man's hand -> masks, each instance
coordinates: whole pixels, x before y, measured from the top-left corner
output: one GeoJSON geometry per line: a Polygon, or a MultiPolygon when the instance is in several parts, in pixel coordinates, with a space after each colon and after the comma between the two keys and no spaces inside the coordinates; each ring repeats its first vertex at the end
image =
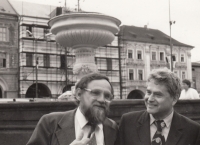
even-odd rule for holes
{"type": "Polygon", "coordinates": [[[93,132],[90,138],[83,138],[84,134],[82,130],[79,135],[70,145],[87,145],[90,141],[94,134],[93,132]]]}

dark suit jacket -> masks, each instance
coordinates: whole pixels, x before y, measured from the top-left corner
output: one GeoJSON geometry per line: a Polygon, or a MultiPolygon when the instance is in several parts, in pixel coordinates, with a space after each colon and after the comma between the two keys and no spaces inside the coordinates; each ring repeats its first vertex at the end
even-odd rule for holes
{"type": "MultiPolygon", "coordinates": [[[[149,114],[145,111],[140,111],[138,112],[133,112],[125,114],[122,116],[119,128],[119,135],[118,139],[119,139],[116,143],[116,145],[120,142],[120,145],[151,145],[150,136],[150,118],[149,114]]],[[[166,143],[166,145],[200,145],[200,124],[197,123],[175,112],[174,113],[170,129],[166,143]]]]}
{"type": "MultiPolygon", "coordinates": [[[[51,113],[43,116],[39,121],[30,139],[27,144],[28,145],[68,145],[75,140],[75,131],[74,118],[76,110],[71,110],[73,111],[61,112],[51,113]]],[[[104,139],[105,145],[114,145],[117,136],[118,130],[117,126],[115,122],[107,118],[103,124],[104,139]]]]}

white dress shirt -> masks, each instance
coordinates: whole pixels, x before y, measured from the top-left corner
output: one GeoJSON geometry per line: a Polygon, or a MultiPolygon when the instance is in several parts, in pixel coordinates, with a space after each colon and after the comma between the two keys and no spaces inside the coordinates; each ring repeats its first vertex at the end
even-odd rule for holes
{"type": "MultiPolygon", "coordinates": [[[[175,111],[171,111],[173,112],[164,119],[163,118],[164,123],[165,121],[166,127],[165,126],[162,130],[162,134],[165,138],[165,142],[166,141],[170,130],[172,120],[174,112],[175,111]]],[[[150,128],[151,142],[152,140],[154,135],[157,130],[157,128],[155,124],[154,123],[155,119],[156,120],[153,116],[154,115],[150,114],[150,128]]]]}
{"type": "MultiPolygon", "coordinates": [[[[83,138],[87,138],[87,134],[88,135],[90,130],[90,126],[86,125],[88,122],[87,120],[80,110],[79,106],[78,108],[75,115],[75,132],[76,138],[78,137],[82,130],[84,134],[83,138]]],[[[96,141],[97,145],[104,145],[104,141],[103,126],[102,124],[98,124],[95,129],[95,131],[96,141]]]]}
{"type": "Polygon", "coordinates": [[[181,94],[179,99],[200,99],[198,92],[194,89],[192,88],[190,88],[186,91],[184,88],[181,92],[181,94]]]}

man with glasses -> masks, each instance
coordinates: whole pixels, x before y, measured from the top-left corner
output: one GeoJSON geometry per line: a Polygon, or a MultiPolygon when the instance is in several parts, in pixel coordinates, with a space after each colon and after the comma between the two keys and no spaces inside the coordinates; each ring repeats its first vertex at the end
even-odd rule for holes
{"type": "Polygon", "coordinates": [[[131,112],[123,115],[120,123],[119,130],[120,145],[200,145],[200,124],[184,116],[179,114],[174,110],[174,106],[177,102],[180,96],[181,86],[179,78],[173,73],[167,69],[154,69],[149,76],[147,82],[147,87],[146,94],[144,99],[147,110],[143,111],[131,112]]]}
{"type": "Polygon", "coordinates": [[[107,117],[109,110],[110,103],[113,98],[113,88],[107,77],[97,73],[93,73],[85,76],[76,84],[75,89],[75,95],[79,105],[77,109],[70,111],[53,113],[45,115],[41,118],[34,131],[27,145],[114,145],[117,135],[118,131],[116,123],[112,120],[107,117]]]}

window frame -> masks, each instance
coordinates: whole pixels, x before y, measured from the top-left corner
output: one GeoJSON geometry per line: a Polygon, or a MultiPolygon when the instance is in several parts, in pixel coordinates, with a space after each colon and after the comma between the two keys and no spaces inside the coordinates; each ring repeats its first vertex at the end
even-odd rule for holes
{"type": "Polygon", "coordinates": [[[137,79],[140,81],[143,81],[144,79],[144,70],[142,69],[137,69],[137,79]],[[140,80],[139,76],[140,77],[139,75],[139,71],[142,71],[142,79],[140,80]]]}
{"type": "Polygon", "coordinates": [[[151,60],[154,61],[158,60],[157,59],[157,52],[155,51],[151,51],[151,60]],[[155,60],[153,58],[153,53],[155,53],[155,60]]]}
{"type": "Polygon", "coordinates": [[[128,59],[134,59],[134,54],[132,49],[128,49],[127,53],[127,57],[128,59]],[[130,58],[129,55],[130,54],[129,51],[133,52],[131,53],[132,57],[130,58]]]}
{"type": "Polygon", "coordinates": [[[0,42],[8,42],[8,31],[7,27],[2,26],[1,28],[0,26],[0,42]],[[4,33],[3,31],[4,29],[5,31],[4,33]],[[1,30],[2,29],[2,32],[1,30]]]}
{"type": "Polygon", "coordinates": [[[135,72],[134,74],[134,69],[129,68],[128,71],[128,80],[132,81],[136,78],[134,76],[135,72]],[[133,77],[131,80],[130,75],[130,71],[131,69],[133,73],[132,77],[133,77]]]}
{"type": "Polygon", "coordinates": [[[136,56],[137,60],[143,60],[143,51],[141,49],[137,49],[136,51],[137,57],[136,56]],[[141,51],[141,59],[139,59],[138,55],[139,53],[137,52],[141,51]]]}
{"type": "Polygon", "coordinates": [[[26,53],[26,66],[33,66],[33,54],[31,53],[26,53]]]}
{"type": "Polygon", "coordinates": [[[180,61],[181,63],[185,63],[186,59],[185,61],[186,58],[184,53],[181,53],[180,56],[180,61]],[[184,61],[182,61],[182,56],[183,54],[184,61]]]}
{"type": "Polygon", "coordinates": [[[186,79],[186,74],[187,76],[186,71],[181,71],[181,77],[182,81],[184,79],[186,79]],[[183,79],[183,73],[185,73],[185,77],[183,79]]]}
{"type": "Polygon", "coordinates": [[[60,55],[60,67],[61,69],[65,69],[66,67],[66,57],[63,53],[63,55],[60,55]]]}
{"type": "Polygon", "coordinates": [[[164,51],[160,51],[159,54],[159,61],[165,61],[165,52],[164,51]],[[163,60],[161,60],[161,56],[160,58],[161,54],[162,52],[163,54],[163,60]]]}
{"type": "Polygon", "coordinates": [[[46,67],[50,67],[50,55],[48,54],[43,54],[43,66],[46,67]]]}

